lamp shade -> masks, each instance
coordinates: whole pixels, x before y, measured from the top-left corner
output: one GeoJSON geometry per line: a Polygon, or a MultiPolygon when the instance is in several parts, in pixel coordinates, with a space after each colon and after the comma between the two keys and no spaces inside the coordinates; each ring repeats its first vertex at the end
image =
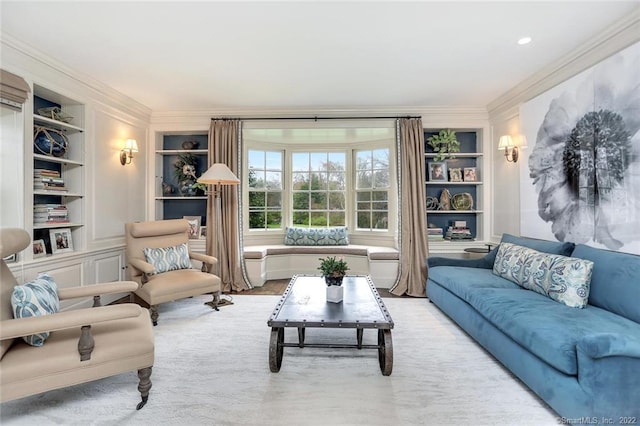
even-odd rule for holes
{"type": "Polygon", "coordinates": [[[125,145],[124,149],[129,151],[132,152],[138,152],[138,150],[137,141],[134,139],[127,139],[125,143],[125,145]]]}
{"type": "Polygon", "coordinates": [[[215,163],[203,174],[197,180],[198,183],[210,184],[225,185],[237,185],[241,182],[235,175],[225,164],[221,163],[215,163]]]}
{"type": "Polygon", "coordinates": [[[512,148],[514,145],[511,136],[507,135],[504,135],[500,137],[499,141],[498,150],[504,150],[507,148],[512,148]]]}

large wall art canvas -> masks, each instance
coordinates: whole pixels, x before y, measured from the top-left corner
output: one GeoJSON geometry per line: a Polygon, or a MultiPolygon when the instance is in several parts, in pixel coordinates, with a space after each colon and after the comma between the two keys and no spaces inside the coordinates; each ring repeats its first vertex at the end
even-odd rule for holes
{"type": "Polygon", "coordinates": [[[526,103],[520,107],[521,130],[528,140],[528,147],[521,151],[521,235],[568,242],[580,243],[611,250],[640,254],[640,43],[636,43],[526,103]]]}

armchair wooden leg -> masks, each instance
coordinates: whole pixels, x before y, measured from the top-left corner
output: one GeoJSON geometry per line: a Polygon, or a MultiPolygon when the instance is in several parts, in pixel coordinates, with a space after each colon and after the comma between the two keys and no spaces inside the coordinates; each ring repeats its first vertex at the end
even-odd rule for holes
{"type": "Polygon", "coordinates": [[[208,302],[205,302],[205,304],[211,306],[215,311],[219,311],[218,305],[220,300],[220,292],[216,292],[218,293],[213,293],[213,297],[212,301],[208,302]]]}
{"type": "Polygon", "coordinates": [[[138,389],[142,398],[142,402],[138,403],[136,409],[139,410],[147,404],[150,388],[151,390],[152,384],[150,378],[152,371],[152,367],[149,367],[138,370],[138,374],[139,382],[138,389]]]}
{"type": "Polygon", "coordinates": [[[93,351],[95,344],[94,340],[91,333],[91,325],[86,325],[81,327],[81,333],[80,338],[78,342],[78,351],[80,355],[80,360],[85,361],[90,360],[92,351],[93,351]]]}
{"type": "Polygon", "coordinates": [[[159,317],[158,309],[157,305],[151,305],[150,308],[150,314],[152,322],[154,326],[157,326],[158,317],[159,317]]]}

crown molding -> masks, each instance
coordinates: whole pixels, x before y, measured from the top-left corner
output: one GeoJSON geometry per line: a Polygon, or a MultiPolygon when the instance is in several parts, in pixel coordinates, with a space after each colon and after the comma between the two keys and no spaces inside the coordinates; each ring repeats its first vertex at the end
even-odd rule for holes
{"type": "Polygon", "coordinates": [[[612,55],[635,43],[640,41],[640,6],[634,11],[576,49],[561,59],[551,63],[533,75],[488,104],[487,109],[491,118],[501,116],[503,111],[514,108],[583,71],[612,55]]]}
{"type": "MultiPolygon", "coordinates": [[[[79,72],[71,68],[43,52],[23,42],[3,31],[0,31],[0,41],[2,45],[3,57],[6,53],[5,48],[9,48],[14,50],[30,61],[34,61],[38,64],[45,70],[52,71],[72,80],[77,84],[84,88],[88,91],[88,96],[94,98],[99,102],[109,104],[130,114],[139,117],[148,122],[151,116],[151,109],[146,106],[88,75],[79,72]]],[[[32,67],[27,68],[32,71],[32,67]]]]}
{"type": "Polygon", "coordinates": [[[281,118],[307,116],[311,119],[315,117],[332,116],[356,117],[371,116],[414,116],[419,115],[423,117],[423,121],[441,121],[452,120],[460,122],[477,121],[488,121],[488,114],[486,108],[481,106],[418,106],[414,107],[406,106],[393,107],[385,106],[375,107],[326,107],[312,108],[306,107],[294,108],[257,108],[253,107],[239,108],[215,108],[204,110],[187,110],[153,111],[151,117],[151,124],[183,123],[188,122],[193,124],[207,122],[212,118],[219,117],[236,117],[241,119],[250,117],[271,118],[281,118]]]}

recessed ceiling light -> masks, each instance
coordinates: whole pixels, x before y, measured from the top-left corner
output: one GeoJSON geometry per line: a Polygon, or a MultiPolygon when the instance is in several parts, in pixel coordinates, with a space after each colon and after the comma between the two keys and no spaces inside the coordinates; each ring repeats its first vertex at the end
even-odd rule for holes
{"type": "Polygon", "coordinates": [[[524,45],[529,43],[533,40],[532,39],[531,37],[522,37],[516,42],[520,45],[524,45]]]}

